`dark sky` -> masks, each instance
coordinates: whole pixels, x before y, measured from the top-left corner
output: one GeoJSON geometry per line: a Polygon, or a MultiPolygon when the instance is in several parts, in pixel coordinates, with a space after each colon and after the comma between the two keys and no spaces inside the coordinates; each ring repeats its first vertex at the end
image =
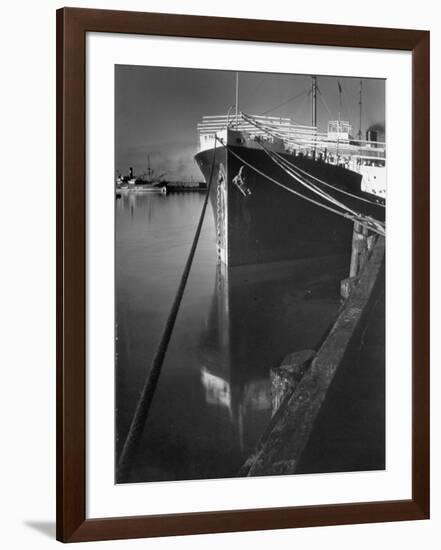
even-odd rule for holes
{"type": "MultiPolygon", "coordinates": [[[[197,151],[198,135],[196,126],[203,115],[215,115],[226,114],[230,106],[235,103],[235,72],[198,69],[132,66],[116,65],[115,73],[116,170],[126,174],[129,166],[133,166],[135,174],[145,173],[149,154],[151,167],[158,172],[166,172],[169,179],[203,179],[193,159],[197,151]]],[[[311,79],[310,75],[294,75],[242,72],[239,75],[239,109],[250,114],[267,114],[273,116],[289,116],[301,124],[311,124],[311,79]]],[[[385,80],[363,79],[363,104],[362,133],[372,124],[385,125],[385,80]]],[[[319,127],[326,130],[329,119],[338,119],[339,103],[337,77],[318,77],[319,97],[317,106],[319,127]]],[[[360,78],[339,78],[342,88],[342,105],[341,120],[350,120],[355,136],[359,126],[358,97],[360,78]]]]}

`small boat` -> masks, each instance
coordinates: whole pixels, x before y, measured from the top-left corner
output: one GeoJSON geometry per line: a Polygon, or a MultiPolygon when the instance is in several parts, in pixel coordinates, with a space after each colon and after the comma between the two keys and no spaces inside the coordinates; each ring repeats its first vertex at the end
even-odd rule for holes
{"type": "Polygon", "coordinates": [[[128,191],[158,193],[167,194],[167,185],[163,178],[166,173],[158,175],[154,171],[150,166],[150,160],[148,155],[147,172],[135,177],[131,166],[129,170],[129,176],[124,177],[118,176],[116,183],[116,190],[119,191],[123,190],[128,191]]]}
{"type": "Polygon", "coordinates": [[[128,190],[139,192],[159,193],[166,194],[167,192],[167,185],[160,183],[149,183],[144,180],[137,178],[133,183],[129,180],[128,190]]]}

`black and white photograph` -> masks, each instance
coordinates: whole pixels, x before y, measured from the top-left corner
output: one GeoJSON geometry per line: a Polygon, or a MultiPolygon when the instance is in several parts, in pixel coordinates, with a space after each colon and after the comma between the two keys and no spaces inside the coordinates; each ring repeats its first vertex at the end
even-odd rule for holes
{"type": "Polygon", "coordinates": [[[115,70],[115,466],[115,483],[158,482],[260,476],[385,470],[385,320],[386,146],[385,80],[373,78],[224,71],[203,69],[116,65],[115,70]]]}
{"type": "Polygon", "coordinates": [[[252,549],[437,550],[441,539],[440,438],[441,399],[436,395],[441,382],[438,310],[441,306],[440,185],[430,185],[430,174],[438,175],[441,63],[441,22],[429,0],[404,6],[377,0],[358,5],[350,0],[305,2],[228,0],[216,4],[197,0],[76,0],[73,6],[57,0],[5,2],[1,40],[3,84],[0,89],[3,175],[1,302],[3,383],[1,399],[2,545],[6,550],[50,550],[64,544],[87,543],[87,549],[198,550],[252,549]]]}

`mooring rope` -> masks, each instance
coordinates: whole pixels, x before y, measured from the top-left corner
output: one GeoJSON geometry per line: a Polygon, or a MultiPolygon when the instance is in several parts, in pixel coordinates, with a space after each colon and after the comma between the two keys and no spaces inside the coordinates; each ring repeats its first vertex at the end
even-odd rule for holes
{"type": "MultiPolygon", "coordinates": [[[[290,163],[281,155],[268,149],[260,141],[256,141],[259,145],[274,162],[299,183],[307,188],[312,192],[318,195],[323,199],[347,212],[359,220],[366,219],[368,223],[376,227],[378,233],[384,235],[385,233],[384,224],[369,216],[363,215],[350,208],[345,204],[339,201],[334,197],[330,195],[310,181],[307,181],[294,170],[298,169],[299,170],[308,176],[333,189],[338,189],[308,173],[296,167],[290,163]]],[[[241,112],[241,116],[250,123],[263,130],[268,131],[260,123],[253,121],[251,117],[241,112]]],[[[271,136],[271,132],[268,132],[271,136]]]]}
{"type": "Polygon", "coordinates": [[[355,219],[359,220],[365,218],[368,224],[371,224],[377,228],[380,234],[384,235],[384,225],[380,222],[370,216],[366,216],[350,208],[327,193],[312,183],[304,180],[293,170],[288,167],[289,163],[280,155],[271,151],[259,143],[270,158],[290,176],[296,181],[325,200],[345,211],[355,219]]]}
{"type": "MultiPolygon", "coordinates": [[[[335,187],[327,182],[313,175],[297,166],[296,166],[283,157],[278,153],[274,152],[274,154],[282,159],[295,170],[296,170],[311,178],[321,184],[327,187],[331,188],[337,192],[344,194],[358,200],[369,203],[375,206],[385,208],[384,204],[362,197],[358,196],[354,194],[339,188],[335,187]]],[[[264,125],[257,122],[251,116],[241,112],[242,117],[248,122],[258,128],[264,131],[269,135],[273,137],[277,137],[264,125]]]]}
{"type": "Polygon", "coordinates": [[[369,199],[354,194],[334,186],[331,184],[315,176],[308,172],[293,164],[287,159],[283,158],[281,154],[274,152],[275,155],[280,158],[295,171],[297,171],[301,173],[305,176],[310,178],[316,181],[322,185],[332,189],[337,192],[345,195],[360,201],[368,203],[374,206],[385,208],[385,205],[369,199]]]}
{"type": "Polygon", "coordinates": [[[296,181],[303,185],[308,189],[322,197],[324,199],[359,219],[361,218],[365,218],[378,229],[380,233],[384,235],[384,225],[380,222],[373,218],[362,214],[353,210],[343,203],[342,203],[312,183],[304,180],[288,167],[285,164],[289,164],[282,156],[267,149],[263,144],[259,143],[259,144],[272,160],[278,165],[296,181]],[[275,154],[280,161],[274,158],[275,154]]]}
{"type": "Polygon", "coordinates": [[[241,162],[260,175],[269,181],[291,193],[315,205],[342,217],[352,221],[356,221],[364,227],[373,231],[378,234],[383,235],[385,234],[383,227],[377,227],[377,223],[376,220],[372,220],[368,216],[358,215],[354,215],[343,212],[313,199],[283,184],[262,171],[244,159],[234,151],[220,138],[216,136],[216,140],[241,162]]]}
{"type": "Polygon", "coordinates": [[[137,449],[154,395],[172,333],[179,310],[192,264],[202,227],[210,194],[215,164],[216,150],[216,139],[215,142],[213,155],[206,195],[192,244],[180,281],[171,309],[163,329],[161,337],[151,364],[151,367],[144,384],[118,461],[117,470],[119,478],[126,471],[137,449]]]}
{"type": "Polygon", "coordinates": [[[270,158],[276,164],[296,181],[305,187],[325,200],[329,202],[355,216],[359,214],[324,191],[319,188],[315,185],[307,182],[303,179],[294,173],[294,171],[287,167],[282,161],[275,157],[274,153],[265,147],[260,142],[259,144],[270,158]]]}

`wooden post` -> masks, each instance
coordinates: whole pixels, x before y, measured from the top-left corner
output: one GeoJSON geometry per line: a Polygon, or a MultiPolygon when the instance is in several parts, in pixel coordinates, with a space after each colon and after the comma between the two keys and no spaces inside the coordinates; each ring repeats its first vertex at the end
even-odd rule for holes
{"type": "Polygon", "coordinates": [[[356,277],[358,273],[359,269],[359,259],[361,244],[361,240],[362,236],[360,223],[354,222],[352,242],[352,249],[350,266],[349,277],[356,277]]]}
{"type": "Polygon", "coordinates": [[[360,239],[359,264],[359,272],[363,269],[368,257],[368,241],[369,231],[367,227],[366,226],[362,226],[362,230],[360,239]]]}
{"type": "Polygon", "coordinates": [[[272,415],[276,412],[286,395],[294,390],[301,379],[310,361],[315,355],[314,351],[309,349],[291,353],[285,357],[280,366],[271,369],[270,373],[271,383],[272,415]]]}
{"type": "Polygon", "coordinates": [[[367,227],[358,222],[354,222],[351,259],[350,264],[349,277],[341,281],[341,295],[344,299],[348,298],[353,289],[356,284],[361,271],[366,263],[375,242],[375,236],[371,235],[367,227]]]}

